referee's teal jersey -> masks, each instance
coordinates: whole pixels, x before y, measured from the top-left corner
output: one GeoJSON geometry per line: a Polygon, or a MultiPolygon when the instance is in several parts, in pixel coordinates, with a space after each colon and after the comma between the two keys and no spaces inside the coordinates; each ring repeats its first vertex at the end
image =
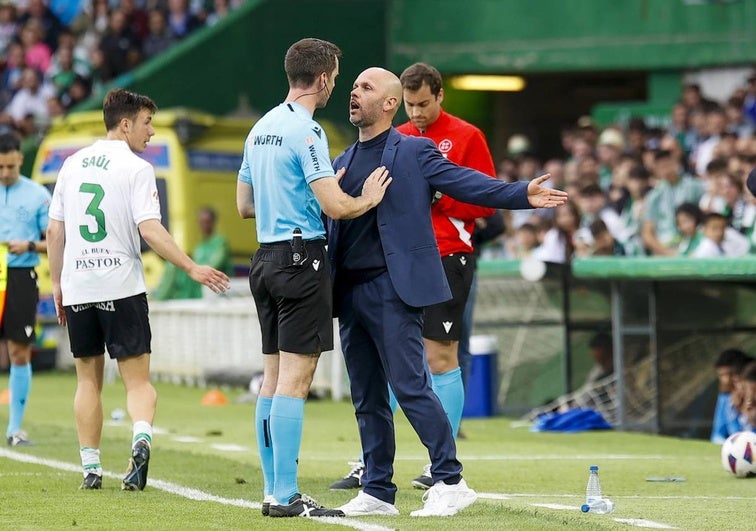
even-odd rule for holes
{"type": "Polygon", "coordinates": [[[271,243],[291,240],[294,228],[300,227],[304,240],[325,238],[325,231],[321,218],[321,209],[309,184],[318,179],[335,176],[329,156],[327,137],[323,129],[312,117],[307,109],[294,102],[283,103],[271,110],[254,125],[245,142],[244,153],[238,179],[253,186],[257,234],[259,243],[271,243]]]}
{"type": "MultiPolygon", "coordinates": [[[[47,230],[49,220],[48,215],[51,199],[50,193],[44,186],[21,175],[17,183],[9,187],[0,186],[0,241],[6,242],[13,240],[38,241],[43,233],[47,230]]],[[[19,268],[34,267],[40,263],[39,253],[35,252],[27,252],[20,254],[8,253],[8,268],[19,268]]]]}

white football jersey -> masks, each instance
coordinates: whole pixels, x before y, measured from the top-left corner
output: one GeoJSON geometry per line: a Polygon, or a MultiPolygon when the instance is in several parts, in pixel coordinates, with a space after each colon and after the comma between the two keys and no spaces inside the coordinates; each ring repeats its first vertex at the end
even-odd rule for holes
{"type": "Polygon", "coordinates": [[[80,150],[66,159],[58,175],[48,217],[65,223],[65,242],[61,286],[63,302],[65,306],[121,299],[146,292],[146,288],[140,250],[138,224],[149,219],[160,219],[159,201],[154,170],[150,164],[133,153],[124,140],[98,140],[92,145],[80,150]]]}

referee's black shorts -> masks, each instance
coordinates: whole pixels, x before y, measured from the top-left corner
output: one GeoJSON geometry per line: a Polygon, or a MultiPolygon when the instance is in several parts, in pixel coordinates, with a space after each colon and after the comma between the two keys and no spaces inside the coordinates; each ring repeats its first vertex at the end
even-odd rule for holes
{"type": "Polygon", "coordinates": [[[423,338],[439,341],[460,341],[464,311],[471,287],[475,268],[475,257],[470,253],[455,253],[441,258],[442,262],[452,294],[452,298],[442,303],[426,307],[424,313],[423,338]]]}
{"type": "Polygon", "coordinates": [[[37,306],[39,299],[37,276],[34,268],[26,267],[8,269],[5,310],[0,325],[0,339],[8,340],[27,345],[32,343],[36,340],[35,327],[37,306]]]}
{"type": "Polygon", "coordinates": [[[252,259],[249,279],[250,287],[256,306],[262,334],[262,349],[264,354],[273,354],[279,351],[301,354],[314,354],[333,349],[332,294],[329,264],[324,239],[305,241],[306,259],[302,265],[292,265],[292,252],[289,242],[262,244],[252,259]]]}

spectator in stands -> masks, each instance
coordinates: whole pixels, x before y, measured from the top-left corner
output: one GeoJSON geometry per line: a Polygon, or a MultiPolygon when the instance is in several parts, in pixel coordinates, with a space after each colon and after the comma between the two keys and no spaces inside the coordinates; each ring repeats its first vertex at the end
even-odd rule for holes
{"type": "Polygon", "coordinates": [[[747,80],[747,88],[743,103],[743,112],[746,119],[756,128],[756,75],[752,75],[747,80]]]}
{"type": "Polygon", "coordinates": [[[754,124],[747,120],[744,114],[744,107],[742,99],[735,97],[730,97],[725,106],[725,111],[727,118],[726,132],[734,133],[738,138],[747,138],[753,135],[754,131],[754,124]]]}
{"type": "Polygon", "coordinates": [[[716,147],[722,139],[722,136],[725,132],[727,124],[727,117],[723,108],[717,105],[710,108],[706,113],[706,132],[707,138],[697,146],[697,149],[691,154],[695,161],[695,166],[696,175],[703,175],[709,162],[713,159],[713,154],[716,147]]]}
{"type": "Polygon", "coordinates": [[[683,150],[686,160],[689,155],[689,141],[690,130],[688,114],[688,110],[684,104],[680,102],[673,105],[671,113],[671,122],[667,129],[667,134],[675,138],[683,150]]]}
{"type": "Polygon", "coordinates": [[[62,104],[67,111],[89,98],[91,94],[91,81],[87,78],[80,76],[76,76],[70,86],[67,92],[61,96],[60,100],[62,104]]]}
{"type": "Polygon", "coordinates": [[[739,178],[729,173],[725,173],[718,175],[718,188],[720,196],[722,199],[721,204],[717,205],[718,208],[712,209],[726,217],[729,225],[739,232],[746,234],[752,226],[753,220],[756,215],[754,211],[756,207],[753,203],[749,202],[744,193],[744,188],[743,181],[739,178]]]}
{"type": "Polygon", "coordinates": [[[515,230],[515,235],[509,246],[509,254],[511,258],[520,260],[530,257],[538,246],[538,229],[534,224],[528,223],[524,223],[515,230]]]}
{"type": "Polygon", "coordinates": [[[71,28],[72,32],[78,36],[77,55],[81,55],[89,60],[93,51],[98,49],[101,40],[109,26],[110,18],[110,8],[107,0],[93,0],[72,23],[71,28]]]}
{"type": "Polygon", "coordinates": [[[142,48],[143,54],[146,59],[150,59],[170,48],[178,41],[172,31],[167,25],[164,13],[159,10],[153,10],[149,12],[149,32],[143,42],[142,48]]]}
{"type": "Polygon", "coordinates": [[[69,47],[59,47],[56,53],[56,63],[49,71],[47,78],[55,88],[56,96],[60,97],[67,92],[76,77],[82,75],[74,70],[74,62],[73,49],[69,47]]]}
{"type": "Polygon", "coordinates": [[[214,0],[213,5],[213,11],[207,16],[206,23],[207,26],[211,26],[215,25],[219,21],[227,16],[230,12],[231,8],[229,0],[214,0]]]}
{"type": "Polygon", "coordinates": [[[689,111],[698,108],[705,110],[707,110],[717,104],[715,102],[703,96],[701,86],[697,83],[690,82],[685,84],[683,87],[682,96],[682,101],[689,111]]]}
{"type": "Polygon", "coordinates": [[[624,246],[616,240],[602,219],[596,218],[588,227],[592,241],[592,245],[582,248],[579,254],[578,251],[579,247],[576,243],[576,251],[580,256],[625,256],[624,246]]]}
{"type": "Polygon", "coordinates": [[[5,58],[9,47],[17,35],[16,10],[13,0],[0,0],[0,58],[5,58]]]}
{"type": "Polygon", "coordinates": [[[693,202],[698,203],[703,193],[702,185],[696,180],[683,176],[679,163],[669,151],[662,150],[655,153],[653,172],[657,179],[656,187],[647,195],[645,210],[641,232],[644,244],[651,254],[662,256],[672,256],[676,254],[677,236],[674,217],[677,207],[684,202],[693,202]]]}
{"type": "Polygon", "coordinates": [[[612,177],[615,170],[620,163],[625,147],[625,142],[622,134],[618,129],[610,127],[605,129],[600,135],[598,139],[597,152],[599,163],[599,184],[603,190],[608,191],[612,182],[612,177]]]}
{"type": "Polygon", "coordinates": [[[149,31],[148,24],[148,15],[146,11],[137,5],[136,0],[120,0],[120,8],[126,17],[127,25],[136,38],[141,43],[147,35],[149,31]]]}
{"type": "Polygon", "coordinates": [[[51,49],[44,40],[44,30],[41,23],[35,19],[31,19],[21,28],[20,40],[24,50],[24,59],[27,66],[32,67],[43,73],[47,71],[51,63],[52,53],[51,49]]]}
{"type": "MultiPolygon", "coordinates": [[[[229,244],[226,238],[216,232],[217,218],[217,212],[209,206],[202,207],[197,216],[197,222],[203,241],[197,246],[192,254],[192,258],[197,264],[210,266],[231,276],[233,268],[229,244]]],[[[186,272],[167,261],[159,286],[151,296],[155,300],[176,299],[193,299],[202,297],[202,287],[191,279],[186,272]]]]}
{"type": "Polygon", "coordinates": [[[628,235],[624,241],[625,253],[629,256],[641,256],[645,254],[641,234],[642,218],[644,210],[645,199],[651,188],[649,184],[650,173],[643,165],[636,162],[628,171],[626,182],[627,198],[620,211],[620,219],[622,227],[622,233],[628,235]]]}
{"type": "Polygon", "coordinates": [[[646,147],[646,142],[648,129],[643,119],[638,117],[632,117],[628,123],[627,130],[627,147],[630,152],[637,155],[640,155],[646,147]]]}
{"type": "Polygon", "coordinates": [[[680,256],[689,256],[699,245],[702,239],[702,235],[699,231],[699,226],[703,217],[701,210],[695,203],[684,203],[677,208],[675,215],[676,224],[680,239],[678,250],[680,256]]]}
{"type": "Polygon", "coordinates": [[[738,411],[733,407],[731,396],[734,389],[733,377],[736,366],[740,367],[741,361],[747,357],[745,353],[738,349],[726,349],[720,353],[714,364],[717,375],[719,392],[716,404],[710,441],[721,445],[732,433],[740,430],[731,431],[737,426],[738,411]]]}
{"type": "Polygon", "coordinates": [[[53,51],[57,48],[58,34],[62,28],[62,24],[58,17],[46,6],[44,0],[28,0],[27,10],[19,15],[18,24],[23,27],[27,25],[28,21],[33,20],[40,24],[45,43],[53,51]]]}
{"type": "Polygon", "coordinates": [[[72,55],[73,69],[78,75],[89,76],[90,70],[88,59],[88,55],[78,45],[76,36],[71,32],[69,28],[65,28],[59,33],[58,46],[52,57],[52,63],[49,69],[44,74],[49,78],[60,70],[60,55],[63,50],[70,50],[72,55]]]}
{"type": "Polygon", "coordinates": [[[603,221],[605,225],[609,230],[615,241],[623,242],[626,236],[623,232],[623,227],[622,222],[618,214],[607,203],[607,197],[605,193],[598,184],[589,184],[581,189],[577,198],[577,203],[581,213],[581,221],[578,239],[583,241],[588,246],[593,245],[593,238],[589,227],[595,220],[599,219],[603,221]]]}
{"type": "Polygon", "coordinates": [[[104,67],[105,81],[115,78],[131,69],[139,63],[141,56],[141,47],[136,36],[127,25],[126,15],[122,10],[116,9],[111,12],[109,26],[98,45],[104,56],[104,67]]]}
{"type": "Polygon", "coordinates": [[[574,253],[575,245],[573,239],[579,228],[581,216],[580,212],[576,204],[570,200],[566,203],[556,207],[555,218],[555,226],[546,233],[542,244],[533,251],[533,257],[545,262],[560,263],[569,263],[574,253]]]}
{"type": "Polygon", "coordinates": [[[699,202],[699,206],[703,212],[720,212],[724,210],[724,205],[725,201],[720,190],[720,182],[719,177],[727,174],[727,160],[720,158],[714,158],[707,166],[705,174],[699,176],[699,180],[704,187],[705,191],[699,202]]]}
{"type": "Polygon", "coordinates": [[[25,65],[24,60],[23,47],[18,43],[11,43],[5,61],[5,68],[2,74],[2,85],[0,88],[1,93],[0,98],[0,103],[4,109],[15,94],[22,86],[22,73],[25,65]]]}
{"type": "Polygon", "coordinates": [[[193,14],[189,11],[188,7],[187,0],[168,0],[168,15],[167,20],[169,26],[178,39],[183,39],[190,33],[201,26],[200,20],[193,14]]]}
{"type": "Polygon", "coordinates": [[[22,73],[22,87],[14,96],[4,111],[12,118],[15,125],[29,115],[34,116],[36,121],[41,124],[45,124],[48,120],[47,99],[54,94],[54,88],[49,85],[43,85],[41,75],[35,68],[25,67],[22,73]]]}
{"type": "Polygon", "coordinates": [[[728,226],[727,218],[721,214],[712,212],[704,216],[702,223],[702,238],[700,243],[690,256],[696,258],[708,258],[730,256],[742,256],[748,252],[749,247],[749,243],[746,237],[735,230],[728,226]]]}

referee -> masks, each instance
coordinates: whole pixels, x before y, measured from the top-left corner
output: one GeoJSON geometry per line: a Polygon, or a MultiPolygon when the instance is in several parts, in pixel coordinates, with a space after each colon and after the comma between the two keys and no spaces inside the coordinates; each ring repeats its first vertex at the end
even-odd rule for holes
{"type": "Polygon", "coordinates": [[[380,202],[391,179],[383,166],[375,169],[366,180],[359,196],[353,197],[340,190],[339,181],[345,170],[333,173],[324,129],[313,119],[314,111],[326,105],[334,89],[339,70],[340,48],[329,42],[307,37],[295,43],[287,51],[284,66],[290,87],[285,101],[271,110],[256,123],[247,137],[237,185],[237,208],[243,218],[255,217],[260,248],[253,258],[250,273],[250,285],[261,327],[264,375],[256,409],[255,428],[264,481],[263,515],[274,517],[345,516],[342,511],[325,508],[299,491],[297,472],[305,403],[320,353],[333,348],[332,300],[331,283],[321,211],[333,219],[354,218],[373,208],[380,202]]]}
{"type": "Polygon", "coordinates": [[[32,346],[36,338],[35,331],[37,305],[39,297],[35,266],[40,263],[39,252],[46,252],[47,246],[44,237],[48,224],[48,212],[51,196],[45,187],[19,174],[23,159],[20,149],[20,140],[13,134],[2,134],[0,138],[0,220],[0,242],[8,247],[8,274],[5,311],[0,324],[0,340],[7,340],[10,362],[9,388],[11,397],[9,408],[9,420],[6,432],[7,443],[11,446],[27,446],[32,444],[22,429],[22,423],[31,386],[32,374],[31,362],[32,346]]]}

